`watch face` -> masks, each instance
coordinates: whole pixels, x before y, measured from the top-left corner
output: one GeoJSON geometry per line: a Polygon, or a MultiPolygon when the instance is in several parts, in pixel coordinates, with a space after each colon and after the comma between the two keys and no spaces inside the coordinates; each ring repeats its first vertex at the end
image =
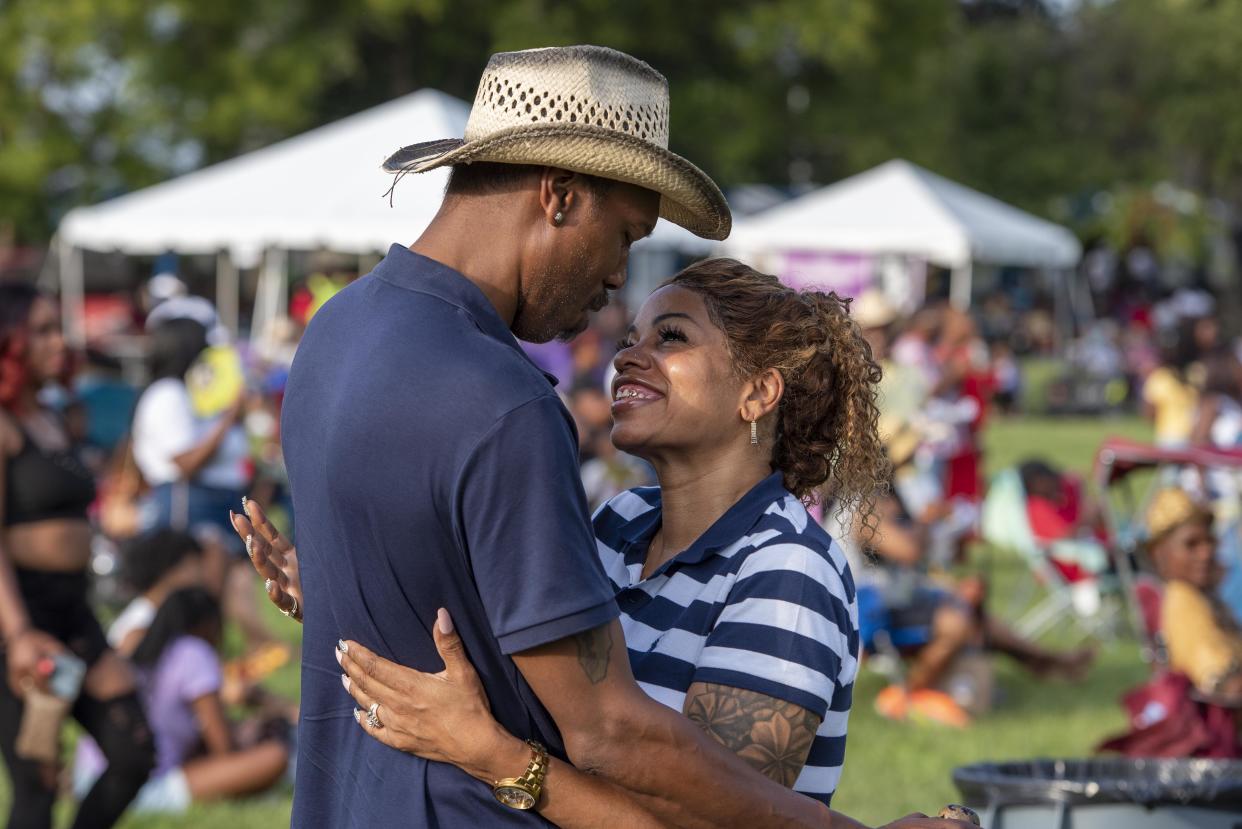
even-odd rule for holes
{"type": "Polygon", "coordinates": [[[532,809],[535,805],[535,800],[530,793],[520,788],[515,787],[501,786],[494,790],[495,797],[503,804],[511,808],[522,810],[532,809]]]}

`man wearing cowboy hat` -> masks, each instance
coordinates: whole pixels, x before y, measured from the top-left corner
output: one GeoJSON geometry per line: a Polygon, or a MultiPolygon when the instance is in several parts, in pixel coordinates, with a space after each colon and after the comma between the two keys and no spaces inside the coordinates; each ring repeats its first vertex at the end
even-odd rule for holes
{"type": "MultiPolygon", "coordinates": [[[[437,217],[410,249],[395,245],[371,274],[340,292],[313,318],[292,368],[284,405],[283,442],[293,494],[305,602],[315,608],[305,623],[298,773],[292,824],[301,827],[490,827],[546,825],[522,793],[539,782],[541,749],[532,748],[531,765],[494,792],[453,767],[394,751],[356,727],[332,652],[339,638],[357,639],[387,658],[423,670],[440,669],[431,629],[439,607],[447,607],[501,725],[564,756],[578,747],[607,744],[609,760],[595,770],[615,784],[644,791],[646,806],[671,825],[840,826],[824,805],[795,794],[753,771],[699,730],[642,693],[627,672],[608,672],[610,640],[593,634],[615,628],[618,609],[598,562],[579,477],[572,421],[546,379],[525,356],[514,337],[539,342],[575,334],[624,282],[630,244],[650,233],[660,215],[710,240],[727,237],[732,219],[717,185],[693,165],[668,151],[668,101],[666,80],[643,62],[607,48],[580,46],[494,55],[482,77],[464,138],[405,147],[384,164],[396,176],[452,165],[452,179],[437,217]],[[620,729],[618,711],[650,728],[620,729]]],[[[630,799],[617,788],[617,826],[626,826],[630,799]]],[[[379,728],[382,712],[371,708],[371,728],[379,728]]]]}

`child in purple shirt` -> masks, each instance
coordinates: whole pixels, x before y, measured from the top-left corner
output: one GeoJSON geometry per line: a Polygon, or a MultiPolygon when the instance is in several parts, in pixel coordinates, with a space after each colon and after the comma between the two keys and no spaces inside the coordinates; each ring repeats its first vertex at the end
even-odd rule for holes
{"type": "MultiPolygon", "coordinates": [[[[172,594],[161,605],[147,633],[132,656],[139,673],[140,693],[156,740],[156,767],[132,805],[136,811],[183,812],[192,802],[235,797],[267,789],[281,778],[288,764],[289,751],[284,739],[270,738],[244,749],[236,747],[221,699],[222,669],[216,648],[220,635],[220,613],[217,601],[202,588],[187,588],[172,594]]],[[[86,738],[80,742],[75,770],[75,790],[86,791],[107,765],[98,749],[86,738]]]]}

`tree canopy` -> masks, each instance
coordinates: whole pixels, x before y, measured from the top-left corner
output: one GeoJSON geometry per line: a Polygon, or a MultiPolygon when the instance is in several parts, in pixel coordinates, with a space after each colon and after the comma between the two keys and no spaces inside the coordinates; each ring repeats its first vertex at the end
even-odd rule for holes
{"type": "Polygon", "coordinates": [[[1196,0],[1124,0],[1047,4],[1039,0],[701,0],[351,0],[159,0],[0,0],[0,228],[27,242],[45,241],[62,211],[235,155],[426,86],[471,99],[485,59],[492,51],[585,42],[614,46],[646,60],[670,78],[673,146],[726,185],[755,182],[794,186],[831,181],[898,155],[1049,216],[1074,220],[1074,205],[1094,192],[1170,183],[1233,205],[1242,201],[1242,110],[1232,86],[1242,72],[1242,4],[1196,0]]]}

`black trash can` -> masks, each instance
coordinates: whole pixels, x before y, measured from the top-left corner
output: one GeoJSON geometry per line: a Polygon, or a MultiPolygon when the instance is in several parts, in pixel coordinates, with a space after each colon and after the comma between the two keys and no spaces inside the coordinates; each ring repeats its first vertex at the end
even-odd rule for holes
{"type": "Polygon", "coordinates": [[[1242,761],[1102,758],[1077,760],[1038,760],[975,764],[954,770],[953,778],[965,803],[980,813],[985,829],[1242,829],[1242,761]]]}

